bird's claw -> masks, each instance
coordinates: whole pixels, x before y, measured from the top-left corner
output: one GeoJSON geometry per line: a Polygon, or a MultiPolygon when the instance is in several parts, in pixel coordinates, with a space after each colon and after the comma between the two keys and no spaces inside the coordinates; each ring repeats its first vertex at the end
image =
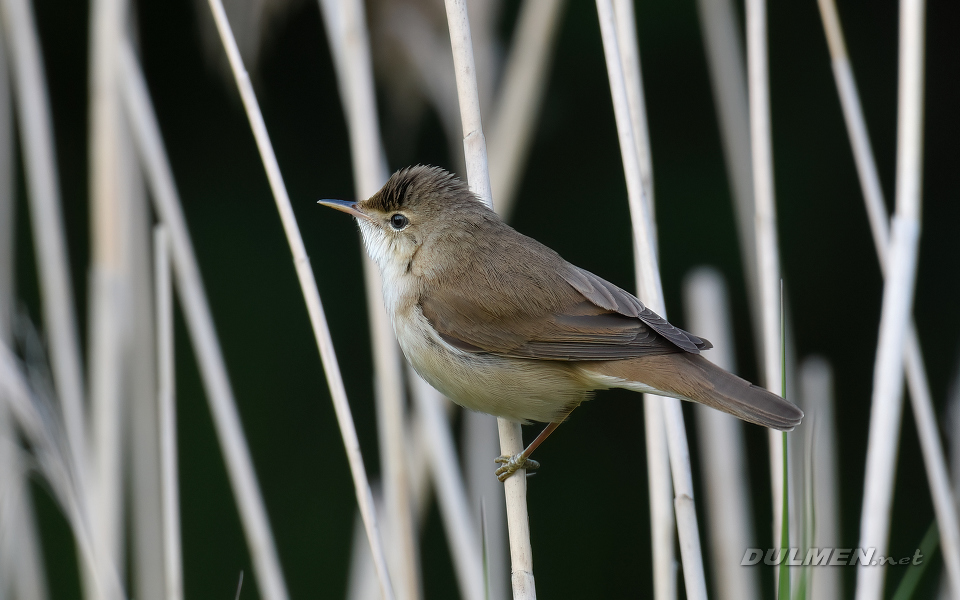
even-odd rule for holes
{"type": "Polygon", "coordinates": [[[524,457],[521,452],[512,456],[508,455],[503,455],[495,459],[495,462],[503,465],[494,472],[499,481],[503,482],[519,469],[525,469],[528,473],[539,468],[540,464],[535,460],[524,457]]]}

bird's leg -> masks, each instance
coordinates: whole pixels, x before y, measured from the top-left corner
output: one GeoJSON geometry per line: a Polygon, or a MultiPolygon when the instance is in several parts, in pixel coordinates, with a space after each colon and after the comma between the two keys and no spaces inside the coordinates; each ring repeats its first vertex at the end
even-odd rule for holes
{"type": "Polygon", "coordinates": [[[543,431],[538,435],[536,439],[521,452],[512,456],[507,455],[503,455],[495,459],[495,462],[504,465],[496,470],[495,474],[502,483],[516,471],[521,468],[527,471],[532,471],[540,467],[539,463],[529,458],[532,453],[560,424],[560,422],[554,422],[547,425],[543,431]]]}

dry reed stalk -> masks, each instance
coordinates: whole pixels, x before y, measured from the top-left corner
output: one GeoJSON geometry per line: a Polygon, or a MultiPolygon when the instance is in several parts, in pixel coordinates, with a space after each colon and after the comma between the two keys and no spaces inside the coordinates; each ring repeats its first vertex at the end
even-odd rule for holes
{"type": "MultiPolygon", "coordinates": [[[[30,489],[27,469],[23,459],[13,423],[4,400],[0,400],[0,531],[5,532],[0,538],[0,597],[10,597],[25,600],[45,600],[48,596],[44,564],[30,489]]],[[[8,344],[10,340],[0,337],[0,343],[8,344]]]]}
{"type": "MultiPolygon", "coordinates": [[[[415,509],[415,521],[420,527],[427,519],[427,511],[431,508],[430,497],[430,489],[431,479],[425,466],[429,466],[428,451],[426,440],[429,435],[424,428],[422,419],[412,415],[406,428],[410,435],[406,438],[407,446],[405,452],[407,468],[410,478],[411,501],[415,509]]],[[[356,515],[351,545],[351,555],[346,597],[350,600],[369,600],[377,597],[378,591],[372,558],[365,536],[362,520],[356,515]]],[[[413,368],[408,366],[408,374],[413,368]]],[[[378,493],[374,490],[375,498],[378,493]]]]}
{"type": "Polygon", "coordinates": [[[750,304],[757,347],[762,347],[762,328],[760,319],[759,294],[754,223],[754,207],[750,137],[748,89],[745,61],[737,13],[731,0],[698,0],[697,5],[713,94],[720,129],[727,174],[734,202],[743,268],[749,292],[747,296],[750,304]]]}
{"type": "MultiPolygon", "coordinates": [[[[380,444],[385,466],[384,489],[385,503],[393,522],[399,522],[402,531],[391,560],[404,563],[399,572],[403,577],[401,587],[407,597],[418,597],[419,572],[414,534],[413,513],[409,496],[403,437],[402,385],[399,369],[402,360],[381,300],[381,283],[375,265],[365,256],[368,306],[370,310],[378,376],[378,405],[396,409],[380,411],[381,432],[387,430],[380,444]],[[383,371],[396,371],[388,377],[383,377],[383,371]]],[[[378,128],[368,37],[361,5],[356,2],[321,2],[332,43],[339,39],[345,46],[333,53],[338,63],[338,79],[347,113],[355,170],[356,186],[362,198],[374,194],[387,177],[378,128]]],[[[470,516],[457,461],[451,459],[456,456],[448,421],[439,410],[440,396],[413,372],[409,371],[416,403],[422,408],[417,414],[428,433],[425,439],[431,442],[451,440],[444,448],[450,459],[429,461],[440,496],[440,508],[454,557],[455,569],[465,598],[482,593],[481,563],[474,519],[470,516]]],[[[438,450],[434,447],[424,454],[436,457],[438,450]]],[[[356,556],[368,558],[369,554],[363,553],[356,556]]]]}
{"type": "Polygon", "coordinates": [[[130,595],[140,600],[163,600],[164,596],[160,453],[157,413],[156,333],[155,326],[152,226],[153,215],[147,195],[146,186],[131,135],[129,124],[120,119],[121,161],[121,192],[128,207],[124,229],[125,245],[128,249],[125,274],[129,291],[129,324],[124,333],[124,403],[127,407],[122,436],[125,473],[129,480],[126,498],[129,503],[131,532],[128,536],[132,586],[130,595]]]}
{"type": "MultiPolygon", "coordinates": [[[[368,256],[364,255],[363,262],[368,313],[371,326],[371,345],[374,357],[375,391],[384,498],[386,513],[385,524],[389,565],[401,600],[420,598],[420,571],[404,455],[405,394],[402,373],[402,357],[382,301],[382,284],[377,267],[368,256]]],[[[336,30],[330,38],[332,43],[339,43],[343,46],[333,52],[340,91],[347,118],[355,185],[358,199],[372,196],[386,180],[387,173],[380,135],[369,41],[363,3],[358,0],[341,0],[337,2],[320,2],[329,30],[336,30]]]]}
{"type": "Polygon", "coordinates": [[[847,50],[835,3],[831,0],[817,0],[831,56],[831,63],[844,117],[854,156],[856,168],[864,196],[868,219],[882,270],[885,266],[887,249],[889,245],[889,220],[874,156],[847,50]]]}
{"type": "MultiPolygon", "coordinates": [[[[610,0],[597,0],[597,7],[626,181],[634,236],[635,268],[640,298],[658,314],[666,315],[652,232],[654,228],[652,217],[643,198],[644,191],[630,115],[629,104],[619,51],[613,8],[610,0]]],[[[696,516],[688,446],[681,407],[678,400],[653,396],[655,402],[662,402],[669,458],[674,490],[674,501],[684,572],[684,580],[688,598],[706,598],[706,586],[696,516]]],[[[648,447],[648,452],[657,449],[648,447]]]]}
{"type": "MultiPolygon", "coordinates": [[[[130,278],[128,231],[130,212],[130,199],[124,188],[124,157],[120,118],[117,73],[117,56],[122,35],[126,4],[123,0],[97,0],[91,4],[90,39],[90,135],[88,140],[90,161],[90,206],[91,240],[89,301],[90,311],[89,327],[90,419],[91,512],[94,549],[104,554],[123,574],[126,563],[124,548],[123,455],[122,423],[130,407],[123,400],[126,390],[121,375],[124,371],[128,347],[126,334],[131,326],[132,304],[130,278]]],[[[88,595],[94,598],[92,589],[88,588],[88,595]]]]}
{"type": "MultiPolygon", "coordinates": [[[[618,46],[626,89],[631,122],[644,192],[644,197],[652,219],[655,215],[655,203],[652,160],[639,52],[639,44],[636,29],[636,18],[632,0],[613,0],[618,46]]],[[[656,228],[652,232],[654,249],[657,249],[656,228]]]]}
{"type": "Polygon", "coordinates": [[[406,58],[410,62],[426,96],[436,111],[446,137],[453,172],[464,173],[463,157],[455,151],[462,139],[460,116],[455,78],[450,77],[453,67],[453,59],[447,48],[445,36],[441,37],[433,27],[434,20],[420,8],[410,3],[397,3],[390,11],[386,27],[402,48],[406,58]]]}
{"type": "Polygon", "coordinates": [[[951,485],[949,471],[940,437],[940,429],[936,420],[929,384],[927,380],[918,337],[915,325],[911,322],[908,326],[905,350],[905,368],[910,400],[915,420],[940,535],[940,544],[943,554],[944,565],[954,596],[960,596],[960,525],[958,521],[958,496],[951,485]]]}
{"type": "MultiPolygon", "coordinates": [[[[464,0],[445,0],[459,101],[467,177],[470,188],[490,207],[494,206],[489,175],[486,146],[482,129],[479,99],[469,21],[464,0]]],[[[528,516],[526,508],[526,487],[525,470],[521,470],[517,476],[511,477],[504,482],[511,556],[511,577],[515,600],[525,600],[536,597],[532,560],[532,549],[530,545],[528,516]]],[[[515,455],[523,450],[522,432],[519,424],[498,418],[501,450],[503,454],[515,455]]]]}
{"type": "MultiPolygon", "coordinates": [[[[903,360],[904,344],[907,340],[915,284],[920,227],[922,155],[924,28],[925,3],[921,0],[903,0],[900,12],[900,55],[899,59],[896,209],[892,220],[891,237],[886,263],[885,281],[875,370],[860,532],[860,547],[876,547],[878,554],[886,554],[900,423],[902,414],[903,360]]],[[[857,600],[867,600],[882,597],[885,570],[859,565],[857,572],[857,600]]]]}
{"type": "Polygon", "coordinates": [[[96,598],[124,598],[124,593],[118,572],[109,561],[103,562],[104,555],[95,551],[91,526],[91,517],[88,505],[82,495],[75,460],[56,410],[48,399],[34,395],[19,362],[5,343],[0,343],[0,396],[6,404],[31,450],[34,468],[48,483],[51,494],[60,507],[72,531],[77,547],[77,556],[82,570],[89,577],[88,584],[96,598]]]}
{"type": "Polygon", "coordinates": [[[120,63],[123,104],[145,172],[156,212],[168,231],[177,292],[197,359],[221,448],[256,572],[261,595],[269,600],[283,600],[288,597],[261,493],[255,475],[211,313],[170,167],[142,72],[129,45],[125,44],[121,50],[120,63]]]}
{"type": "MultiPolygon", "coordinates": [[[[444,528],[453,549],[477,546],[476,537],[472,532],[477,528],[469,516],[468,506],[461,482],[459,494],[441,494],[440,511],[445,522],[457,524],[444,528]]],[[[380,339],[374,341],[374,348],[383,348],[386,343],[396,348],[393,333],[382,307],[379,274],[371,268],[366,271],[368,304],[371,310],[371,321],[375,323],[377,315],[372,312],[379,312],[385,328],[373,326],[374,332],[381,331],[380,339]],[[371,276],[376,278],[376,287],[370,284],[371,276]]],[[[430,425],[441,428],[415,440],[415,448],[421,460],[405,460],[406,478],[422,479],[420,475],[425,467],[434,466],[426,459],[428,455],[425,440],[447,438],[452,439],[448,419],[430,420],[430,425]]],[[[483,590],[477,584],[481,579],[481,566],[478,551],[454,551],[454,564],[462,590],[483,590]]],[[[350,597],[368,597],[375,592],[367,585],[365,573],[372,573],[371,555],[367,552],[355,551],[352,556],[351,570],[348,588],[350,597]]],[[[346,80],[357,76],[355,71],[341,63],[349,53],[340,48],[333,50],[335,64],[338,71],[338,81],[342,81],[341,92],[348,115],[348,123],[358,118],[358,110],[351,99],[363,91],[346,80]]],[[[321,0],[320,4],[331,45],[338,44],[337,40],[349,39],[345,32],[347,18],[340,2],[321,0]]],[[[436,392],[422,381],[412,369],[408,374],[413,386],[413,394],[427,394],[423,402],[436,403],[436,392]]],[[[447,485],[452,472],[442,468],[435,468],[431,470],[437,479],[438,488],[447,485]]],[[[411,504],[416,504],[418,514],[426,507],[427,495],[420,493],[417,502],[407,502],[408,509],[400,512],[411,515],[414,511],[411,504]]],[[[414,575],[408,579],[416,585],[419,570],[415,563],[416,557],[413,551],[400,552],[415,565],[407,570],[414,575]]],[[[389,452],[388,457],[401,457],[410,455],[403,450],[389,452]]],[[[380,147],[378,135],[375,144],[365,143],[366,148],[380,147]]],[[[363,161],[369,166],[371,162],[368,158],[355,158],[355,164],[363,161]]],[[[377,188],[368,186],[369,191],[361,194],[366,197],[375,192],[377,188]]],[[[376,135],[377,129],[365,126],[360,128],[376,135]]],[[[352,140],[358,136],[352,123],[350,129],[352,140]]],[[[486,469],[485,474],[495,485],[499,486],[486,469]]],[[[382,182],[386,177],[385,167],[381,167],[383,175],[378,179],[382,182]]],[[[413,519],[408,519],[412,539],[413,519]]],[[[365,267],[374,267],[365,256],[365,267]]],[[[381,443],[381,452],[390,445],[381,443]]],[[[372,100],[372,74],[369,87],[372,100]]],[[[358,182],[357,189],[363,189],[362,185],[358,182]]],[[[352,147],[364,147],[355,143],[352,147]]],[[[384,495],[391,496],[388,490],[384,495]]]]}
{"type": "Polygon", "coordinates": [[[156,403],[161,475],[160,497],[162,514],[163,586],[165,600],[183,600],[183,577],[180,510],[176,416],[176,399],[173,315],[173,303],[168,233],[166,225],[157,225],[153,230],[154,262],[157,357],[157,384],[156,403]]]}
{"type": "MultiPolygon", "coordinates": [[[[491,112],[489,167],[492,197],[496,200],[496,211],[508,222],[515,206],[522,170],[531,146],[539,109],[546,91],[554,45],[561,20],[564,0],[525,0],[521,5],[499,87],[496,92],[491,112]]],[[[485,501],[485,532],[490,597],[494,599],[507,598],[508,592],[509,551],[503,485],[489,474],[489,456],[499,452],[498,429],[495,418],[466,410],[463,414],[463,443],[467,477],[475,515],[480,514],[480,501],[485,501]]]]}
{"type": "MultiPolygon", "coordinates": [[[[670,471],[671,467],[666,433],[661,425],[666,417],[665,409],[656,398],[644,395],[645,435],[648,463],[648,472],[654,573],[654,594],[656,598],[676,598],[676,580],[674,542],[676,526],[673,503],[674,494],[670,471]]],[[[636,32],[635,17],[632,3],[624,0],[615,0],[613,6],[618,50],[624,82],[643,195],[643,201],[651,223],[654,223],[653,172],[639,55],[639,45],[636,32]]],[[[654,256],[657,252],[656,227],[649,230],[654,256]]],[[[640,259],[638,254],[634,267],[640,270],[640,259]]],[[[637,276],[638,286],[641,280],[639,272],[637,276]]]]}
{"type": "Polygon", "coordinates": [[[210,0],[210,6],[239,90],[266,172],[293,258],[295,267],[305,300],[347,453],[358,501],[371,545],[384,598],[390,600],[394,597],[373,501],[350,409],[315,279],[293,211],[252,85],[245,69],[222,4],[221,0],[210,0]]]}
{"type": "Polygon", "coordinates": [[[651,542],[653,558],[653,599],[658,600],[675,600],[677,596],[677,566],[674,548],[676,540],[676,528],[675,509],[673,504],[674,492],[671,477],[663,407],[658,398],[644,395],[644,432],[647,457],[648,490],[650,509],[651,542]]]}
{"type": "Polygon", "coordinates": [[[418,420],[422,423],[427,443],[426,459],[430,464],[435,488],[445,529],[448,533],[453,564],[457,575],[461,596],[468,600],[483,600],[485,587],[483,577],[481,548],[476,521],[470,513],[470,503],[467,499],[463,476],[457,456],[456,446],[443,407],[444,397],[419,377],[413,380],[418,420]],[[450,530],[457,531],[455,535],[450,534],[450,530]]]}
{"type": "MultiPolygon", "coordinates": [[[[863,193],[868,217],[882,273],[886,273],[890,240],[889,221],[878,173],[855,81],[835,3],[831,0],[818,0],[831,57],[833,71],[863,193]]],[[[904,354],[904,366],[933,500],[940,530],[946,569],[956,594],[960,594],[960,535],[955,502],[952,498],[948,472],[941,445],[916,327],[911,319],[908,329],[904,354]]]]}
{"type": "Polygon", "coordinates": [[[509,220],[514,206],[521,172],[530,148],[540,106],[545,93],[552,59],[552,51],[561,19],[564,0],[523,0],[510,47],[510,53],[504,68],[501,85],[495,101],[491,122],[489,167],[492,193],[498,211],[505,220],[509,220]]]}
{"type": "MultiPolygon", "coordinates": [[[[494,98],[490,131],[489,167],[492,193],[498,213],[508,222],[516,203],[522,170],[531,147],[539,110],[546,92],[553,52],[565,0],[525,0],[521,5],[499,87],[494,98]]],[[[490,596],[495,600],[508,597],[509,552],[503,485],[489,474],[488,456],[499,452],[498,429],[495,418],[466,410],[463,423],[466,470],[475,515],[480,513],[480,500],[485,500],[486,541],[490,596]]]]}
{"type": "Polygon", "coordinates": [[[64,420],[66,435],[79,479],[80,495],[86,503],[86,442],[81,357],[74,308],[74,302],[60,201],[50,106],[37,31],[30,5],[24,0],[4,0],[0,3],[3,23],[10,50],[15,95],[34,242],[38,266],[44,329],[48,338],[51,369],[64,420]]]}
{"type": "MultiPolygon", "coordinates": [[[[780,301],[781,279],[777,236],[769,94],[766,11],[765,0],[746,0],[747,59],[750,135],[754,199],[755,255],[757,262],[758,285],[762,330],[763,375],[766,388],[774,393],[780,393],[781,374],[780,335],[780,301]]],[[[782,505],[783,453],[781,433],[770,429],[768,433],[770,453],[771,482],[774,520],[774,547],[778,547],[782,505]]]]}
{"type": "MultiPolygon", "coordinates": [[[[841,543],[840,512],[840,493],[837,437],[834,406],[833,374],[829,363],[823,357],[811,356],[802,361],[799,369],[800,397],[808,424],[805,439],[810,456],[803,459],[812,462],[813,507],[816,524],[809,545],[813,547],[839,547],[841,543]]],[[[813,568],[809,585],[810,598],[829,600],[840,600],[843,592],[841,569],[826,568],[813,568]]]]}
{"type": "MultiPolygon", "coordinates": [[[[707,522],[710,533],[710,545],[717,598],[731,600],[759,597],[758,570],[741,568],[737,550],[754,545],[755,539],[743,423],[734,417],[698,404],[695,408],[700,439],[699,450],[705,487],[707,522]]],[[[723,368],[736,373],[733,334],[725,282],[721,274],[713,268],[701,267],[686,276],[684,283],[684,304],[687,308],[687,326],[715,344],[709,360],[723,368]]]]}
{"type": "Polygon", "coordinates": [[[490,457],[500,455],[499,435],[496,417],[487,414],[466,410],[461,410],[461,456],[467,496],[470,502],[470,513],[484,541],[486,566],[486,581],[489,600],[504,600],[511,596],[509,546],[505,506],[504,485],[495,477],[491,476],[490,457]],[[484,515],[482,533],[479,524],[479,515],[484,515]]]}
{"type": "Polygon", "coordinates": [[[15,218],[16,200],[13,167],[14,138],[12,108],[12,99],[7,58],[5,33],[0,30],[0,340],[9,343],[12,338],[15,292],[14,278],[16,241],[15,218]]]}

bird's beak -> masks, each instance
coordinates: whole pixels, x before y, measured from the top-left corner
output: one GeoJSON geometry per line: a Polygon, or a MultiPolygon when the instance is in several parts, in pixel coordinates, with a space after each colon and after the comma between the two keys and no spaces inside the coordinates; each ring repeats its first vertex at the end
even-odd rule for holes
{"type": "Polygon", "coordinates": [[[370,216],[358,209],[356,202],[352,201],[328,199],[323,199],[318,201],[319,204],[353,215],[355,217],[370,220],[370,216]]]}

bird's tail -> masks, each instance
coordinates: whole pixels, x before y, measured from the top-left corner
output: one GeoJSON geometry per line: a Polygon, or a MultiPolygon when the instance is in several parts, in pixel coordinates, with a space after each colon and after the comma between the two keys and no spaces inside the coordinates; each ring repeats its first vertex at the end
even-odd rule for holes
{"type": "Polygon", "coordinates": [[[618,387],[694,401],[733,415],[748,422],[783,431],[790,431],[800,423],[803,413],[797,406],[774,394],[718,367],[701,356],[684,352],[612,361],[601,361],[581,363],[581,367],[590,375],[598,375],[606,387],[618,387]]]}

